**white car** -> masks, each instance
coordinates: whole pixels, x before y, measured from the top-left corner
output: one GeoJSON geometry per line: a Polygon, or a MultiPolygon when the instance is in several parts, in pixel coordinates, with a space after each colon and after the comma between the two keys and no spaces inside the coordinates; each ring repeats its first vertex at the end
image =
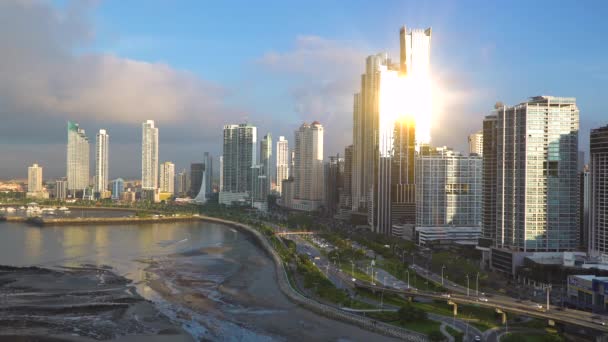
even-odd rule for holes
{"type": "Polygon", "coordinates": [[[488,302],[488,298],[483,297],[479,297],[478,300],[484,302],[488,302]]]}
{"type": "Polygon", "coordinates": [[[451,295],[449,293],[445,293],[441,295],[442,297],[447,298],[451,298],[451,295]]]}

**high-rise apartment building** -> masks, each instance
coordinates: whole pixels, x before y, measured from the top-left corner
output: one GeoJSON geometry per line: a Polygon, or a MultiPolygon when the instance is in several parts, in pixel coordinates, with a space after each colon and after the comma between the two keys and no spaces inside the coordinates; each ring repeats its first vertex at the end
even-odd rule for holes
{"type": "Polygon", "coordinates": [[[294,198],[293,203],[294,209],[309,211],[313,211],[318,210],[323,203],[324,189],[323,154],[323,127],[317,120],[311,124],[303,123],[295,133],[295,140],[294,185],[294,198]]]}
{"type": "Polygon", "coordinates": [[[202,185],[205,168],[205,163],[192,163],[190,167],[190,184],[189,195],[193,198],[199,194],[202,185]]]}
{"type": "Polygon", "coordinates": [[[222,155],[220,156],[219,157],[219,185],[218,187],[220,192],[223,191],[223,179],[224,172],[223,155],[222,155]]]}
{"type": "Polygon", "coordinates": [[[43,191],[43,168],[36,163],[29,167],[28,168],[28,193],[33,193],[31,194],[39,193],[43,191]]]}
{"type": "Polygon", "coordinates": [[[481,227],[482,171],[482,158],[476,155],[464,156],[447,148],[442,148],[432,148],[418,156],[416,160],[416,226],[435,227],[441,226],[452,227],[481,227]]]}
{"type": "Polygon", "coordinates": [[[214,176],[213,169],[213,157],[209,152],[205,152],[203,158],[205,166],[205,185],[206,195],[210,195],[213,191],[213,174],[214,176]]]}
{"type": "Polygon", "coordinates": [[[153,120],[148,120],[142,124],[142,189],[147,190],[156,190],[158,187],[158,178],[159,162],[158,158],[159,150],[159,132],[153,120]]]}
{"type": "Polygon", "coordinates": [[[102,193],[108,190],[108,164],[109,142],[109,136],[105,129],[101,129],[96,136],[95,157],[95,185],[94,190],[98,193],[102,193]]]}
{"type": "Polygon", "coordinates": [[[67,128],[68,139],[67,152],[67,166],[66,170],[68,185],[68,189],[73,195],[77,191],[85,191],[89,185],[89,155],[90,153],[89,142],[84,130],[80,128],[78,124],[68,121],[67,128]]]}
{"type": "Polygon", "coordinates": [[[174,187],[175,183],[174,178],[175,180],[175,166],[172,162],[166,161],[160,165],[160,192],[162,193],[175,194],[175,189],[174,187]]]}
{"type": "Polygon", "coordinates": [[[219,203],[229,205],[235,202],[243,202],[250,198],[253,185],[253,171],[252,167],[256,164],[257,128],[249,124],[241,124],[237,125],[224,125],[223,142],[222,177],[222,188],[219,198],[219,203]]]}
{"type": "Polygon", "coordinates": [[[252,171],[255,173],[254,178],[254,182],[257,182],[254,188],[255,192],[254,200],[266,202],[271,189],[271,171],[272,143],[271,133],[266,134],[260,142],[260,161],[258,169],[252,171]]]}
{"type": "Polygon", "coordinates": [[[497,115],[489,115],[484,118],[483,123],[483,150],[482,154],[483,162],[483,175],[482,214],[482,237],[486,241],[485,245],[492,245],[496,240],[496,216],[497,168],[497,141],[496,139],[497,115]]]}
{"type": "Polygon", "coordinates": [[[344,158],[342,158],[338,155],[334,156],[330,156],[329,161],[325,163],[324,167],[325,177],[325,193],[324,197],[325,201],[325,211],[328,216],[332,217],[338,212],[340,196],[344,187],[344,158]]]}
{"type": "Polygon", "coordinates": [[[344,161],[343,184],[342,190],[340,194],[339,207],[341,211],[352,211],[352,198],[351,194],[352,188],[352,180],[353,158],[353,145],[350,145],[345,148],[344,161]]]}
{"type": "Polygon", "coordinates": [[[124,192],[124,181],[122,178],[118,178],[112,181],[111,180],[110,186],[112,195],[111,196],[112,200],[120,200],[123,192],[124,192]]]}
{"type": "Polygon", "coordinates": [[[289,177],[289,153],[288,140],[286,140],[284,136],[279,136],[276,146],[276,180],[277,192],[282,195],[282,184],[283,180],[287,180],[289,177]]]}
{"type": "Polygon", "coordinates": [[[68,190],[67,184],[67,180],[65,179],[60,179],[55,181],[55,198],[58,199],[62,200],[67,198],[68,190]]]}
{"type": "Polygon", "coordinates": [[[469,153],[472,154],[476,154],[480,156],[484,155],[483,154],[483,129],[475,133],[469,135],[468,139],[469,147],[469,153]]]}
{"type": "Polygon", "coordinates": [[[496,185],[496,247],[516,251],[528,252],[535,251],[565,251],[577,249],[579,242],[579,215],[578,211],[579,183],[577,168],[578,151],[579,112],[575,98],[544,96],[538,96],[513,107],[499,106],[495,111],[496,119],[497,164],[496,185]]]}
{"type": "Polygon", "coordinates": [[[589,253],[594,256],[601,256],[605,261],[608,257],[608,125],[591,130],[590,139],[590,167],[589,172],[591,177],[589,191],[590,189],[590,205],[589,220],[590,220],[589,253]]]}
{"type": "Polygon", "coordinates": [[[187,180],[188,176],[187,172],[185,169],[183,170],[177,174],[176,179],[176,184],[175,188],[179,196],[184,196],[188,193],[189,189],[187,180]]]}

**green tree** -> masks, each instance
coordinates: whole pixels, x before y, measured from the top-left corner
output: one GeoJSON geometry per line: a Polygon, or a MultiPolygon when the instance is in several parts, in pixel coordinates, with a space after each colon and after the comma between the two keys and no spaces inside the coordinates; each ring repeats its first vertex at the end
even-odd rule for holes
{"type": "Polygon", "coordinates": [[[408,302],[399,309],[398,314],[399,319],[401,323],[406,323],[411,322],[422,321],[427,319],[427,313],[423,310],[414,306],[408,302]]]}

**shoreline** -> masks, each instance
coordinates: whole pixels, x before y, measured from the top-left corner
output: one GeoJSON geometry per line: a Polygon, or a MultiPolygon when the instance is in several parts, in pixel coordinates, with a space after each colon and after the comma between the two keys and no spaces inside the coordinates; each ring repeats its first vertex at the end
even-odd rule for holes
{"type": "Polygon", "coordinates": [[[5,222],[15,222],[24,223],[40,227],[51,226],[78,225],[90,225],[94,224],[98,225],[113,224],[137,224],[160,223],[183,222],[200,220],[200,217],[192,216],[183,216],[161,217],[122,217],[100,218],[47,218],[33,217],[7,216],[5,222]]]}

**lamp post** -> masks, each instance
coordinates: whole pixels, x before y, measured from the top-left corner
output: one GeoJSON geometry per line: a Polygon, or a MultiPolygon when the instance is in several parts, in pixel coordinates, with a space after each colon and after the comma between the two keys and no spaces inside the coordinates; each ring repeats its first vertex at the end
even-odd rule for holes
{"type": "Polygon", "coordinates": [[[477,272],[476,279],[476,296],[478,296],[478,286],[479,276],[479,272],[477,272]]]}
{"type": "Polygon", "coordinates": [[[410,289],[410,283],[409,274],[409,270],[406,270],[407,280],[407,289],[410,289]]]}
{"type": "Polygon", "coordinates": [[[351,272],[353,280],[355,278],[354,269],[354,262],[355,261],[351,260],[351,272]]]}
{"type": "Polygon", "coordinates": [[[466,274],[467,284],[467,296],[469,296],[469,276],[470,275],[466,274]]]}
{"type": "Polygon", "coordinates": [[[444,265],[442,265],[441,272],[441,283],[443,287],[444,284],[444,269],[447,267],[444,265]]]}

